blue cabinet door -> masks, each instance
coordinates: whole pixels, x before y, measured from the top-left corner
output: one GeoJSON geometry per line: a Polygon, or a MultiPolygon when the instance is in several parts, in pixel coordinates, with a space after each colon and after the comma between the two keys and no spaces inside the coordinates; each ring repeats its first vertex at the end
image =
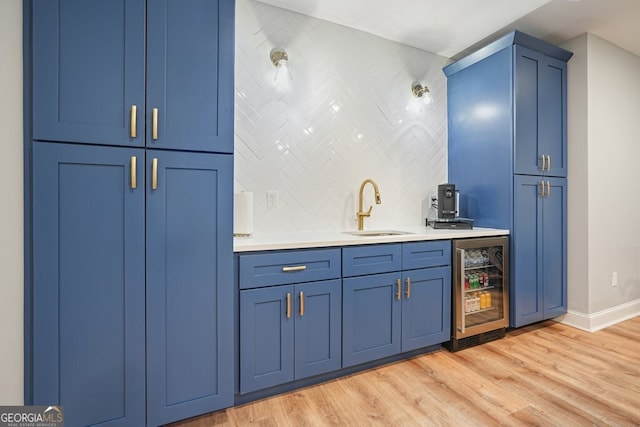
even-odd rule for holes
{"type": "Polygon", "coordinates": [[[400,272],[348,278],[343,279],[343,367],[347,367],[393,355],[401,352],[401,305],[400,272]]]}
{"type": "Polygon", "coordinates": [[[233,0],[147,0],[147,94],[146,116],[147,130],[147,146],[154,148],[168,148],[233,153],[233,112],[234,18],[235,6],[233,0]],[[157,112],[157,120],[154,126],[154,108],[157,112]]]}
{"type": "Polygon", "coordinates": [[[288,382],[294,381],[294,314],[293,309],[294,289],[293,285],[283,285],[279,286],[240,291],[240,393],[246,393],[288,382]]]}
{"type": "Polygon", "coordinates": [[[517,327],[543,320],[543,298],[542,289],[540,285],[543,268],[540,256],[540,240],[538,234],[542,227],[542,177],[518,175],[515,178],[514,214],[514,225],[513,236],[511,240],[512,269],[511,308],[511,325],[517,327]]]}
{"type": "Polygon", "coordinates": [[[451,314],[451,268],[448,266],[408,271],[403,273],[402,320],[402,351],[408,351],[444,342],[450,340],[451,314]]]}
{"type": "Polygon", "coordinates": [[[233,336],[232,332],[233,314],[231,303],[233,295],[232,262],[232,156],[148,150],[146,162],[146,277],[147,337],[147,419],[149,425],[159,425],[233,405],[233,336]]]}
{"type": "Polygon", "coordinates": [[[144,146],[144,78],[145,0],[33,0],[33,138],[39,140],[134,146],[144,146]],[[134,105],[137,109],[136,137],[131,136],[131,112],[134,105]]]}
{"type": "Polygon", "coordinates": [[[511,324],[516,327],[555,317],[565,313],[567,308],[567,285],[566,252],[567,248],[566,211],[567,206],[566,179],[530,176],[516,176],[515,181],[514,231],[512,240],[513,280],[511,299],[512,303],[511,324]]]}
{"type": "Polygon", "coordinates": [[[294,346],[295,362],[295,380],[340,369],[342,356],[341,349],[341,302],[342,296],[341,279],[331,280],[295,285],[295,342],[294,346]]]}
{"type": "Polygon", "coordinates": [[[144,192],[144,151],[139,149],[96,147],[34,142],[33,150],[33,405],[64,405],[66,425],[141,426],[145,424],[145,359],[144,192]],[[132,188],[131,159],[136,157],[137,169],[133,169],[138,188],[132,188]]]}
{"type": "Polygon", "coordinates": [[[515,46],[514,89],[515,138],[514,169],[516,174],[542,175],[566,177],[567,158],[566,95],[566,62],[551,58],[539,52],[520,46],[515,46]]]}
{"type": "Polygon", "coordinates": [[[548,194],[543,198],[542,209],[541,249],[543,270],[541,275],[543,292],[543,319],[549,319],[566,313],[567,309],[567,198],[566,188],[567,180],[560,178],[546,178],[545,182],[550,183],[547,188],[548,194]]]}

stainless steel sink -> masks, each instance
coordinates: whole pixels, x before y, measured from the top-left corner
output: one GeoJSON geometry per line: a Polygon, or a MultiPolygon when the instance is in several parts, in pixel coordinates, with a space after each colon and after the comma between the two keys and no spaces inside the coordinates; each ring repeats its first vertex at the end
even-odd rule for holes
{"type": "Polygon", "coordinates": [[[390,236],[401,235],[414,234],[414,233],[402,231],[394,230],[363,230],[359,231],[347,231],[343,233],[349,234],[355,236],[371,237],[390,236]]]}

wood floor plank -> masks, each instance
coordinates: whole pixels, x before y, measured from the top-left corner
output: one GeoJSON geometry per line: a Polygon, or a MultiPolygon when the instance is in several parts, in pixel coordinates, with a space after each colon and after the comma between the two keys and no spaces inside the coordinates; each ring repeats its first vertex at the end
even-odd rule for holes
{"type": "Polygon", "coordinates": [[[444,350],[376,368],[324,383],[177,423],[173,427],[246,426],[516,426],[640,426],[640,316],[591,334],[550,320],[512,331],[503,339],[453,353],[444,350]]]}

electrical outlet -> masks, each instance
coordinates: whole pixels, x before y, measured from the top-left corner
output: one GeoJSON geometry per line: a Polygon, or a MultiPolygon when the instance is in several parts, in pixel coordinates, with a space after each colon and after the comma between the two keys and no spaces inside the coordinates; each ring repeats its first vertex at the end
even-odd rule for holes
{"type": "Polygon", "coordinates": [[[437,196],[433,195],[429,195],[429,202],[431,207],[435,209],[437,209],[437,203],[438,201],[437,196]]]}
{"type": "Polygon", "coordinates": [[[270,208],[278,208],[278,192],[276,191],[267,191],[266,196],[267,194],[267,207],[270,208]]]}
{"type": "Polygon", "coordinates": [[[611,283],[612,287],[617,287],[618,285],[618,274],[617,272],[613,272],[612,274],[611,283]]]}

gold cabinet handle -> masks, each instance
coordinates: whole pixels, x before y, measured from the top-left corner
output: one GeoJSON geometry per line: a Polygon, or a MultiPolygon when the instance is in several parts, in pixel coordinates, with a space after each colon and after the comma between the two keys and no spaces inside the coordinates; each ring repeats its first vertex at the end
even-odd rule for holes
{"type": "Polygon", "coordinates": [[[300,291],[299,294],[299,305],[300,303],[299,313],[301,317],[304,316],[304,295],[302,291],[300,291]]]}
{"type": "Polygon", "coordinates": [[[291,293],[287,293],[286,298],[286,317],[288,320],[291,316],[291,293]]]}
{"type": "Polygon", "coordinates": [[[546,170],[546,157],[543,153],[543,155],[541,155],[542,161],[542,165],[541,169],[542,171],[546,170]]]}
{"type": "Polygon", "coordinates": [[[289,272],[302,271],[306,270],[307,266],[305,265],[299,265],[297,266],[288,266],[282,267],[282,272],[289,272]]]}
{"type": "Polygon", "coordinates": [[[151,186],[152,190],[156,190],[158,185],[158,159],[153,157],[152,162],[152,181],[151,186]]]}
{"type": "Polygon", "coordinates": [[[547,181],[547,188],[546,197],[549,197],[550,195],[550,183],[551,182],[547,181]]]}
{"type": "Polygon", "coordinates": [[[157,141],[158,137],[158,109],[153,107],[152,112],[152,139],[157,141]]]}
{"type": "Polygon", "coordinates": [[[407,299],[410,299],[411,291],[411,281],[410,277],[407,277],[406,280],[406,289],[405,294],[407,299]]]}
{"type": "Polygon", "coordinates": [[[130,183],[131,189],[136,189],[137,187],[137,179],[136,175],[137,171],[137,160],[136,156],[131,156],[130,163],[130,183]]]}
{"type": "Polygon", "coordinates": [[[547,171],[550,171],[551,167],[551,160],[550,155],[547,155],[547,171]]]}
{"type": "Polygon", "coordinates": [[[400,300],[401,298],[401,279],[397,279],[396,283],[397,287],[396,296],[397,300],[400,300]]]}
{"type": "Polygon", "coordinates": [[[136,104],[131,106],[130,117],[130,134],[131,138],[136,138],[137,136],[137,108],[136,104]]]}
{"type": "Polygon", "coordinates": [[[545,185],[544,181],[540,181],[540,196],[543,197],[545,196],[545,185]]]}

